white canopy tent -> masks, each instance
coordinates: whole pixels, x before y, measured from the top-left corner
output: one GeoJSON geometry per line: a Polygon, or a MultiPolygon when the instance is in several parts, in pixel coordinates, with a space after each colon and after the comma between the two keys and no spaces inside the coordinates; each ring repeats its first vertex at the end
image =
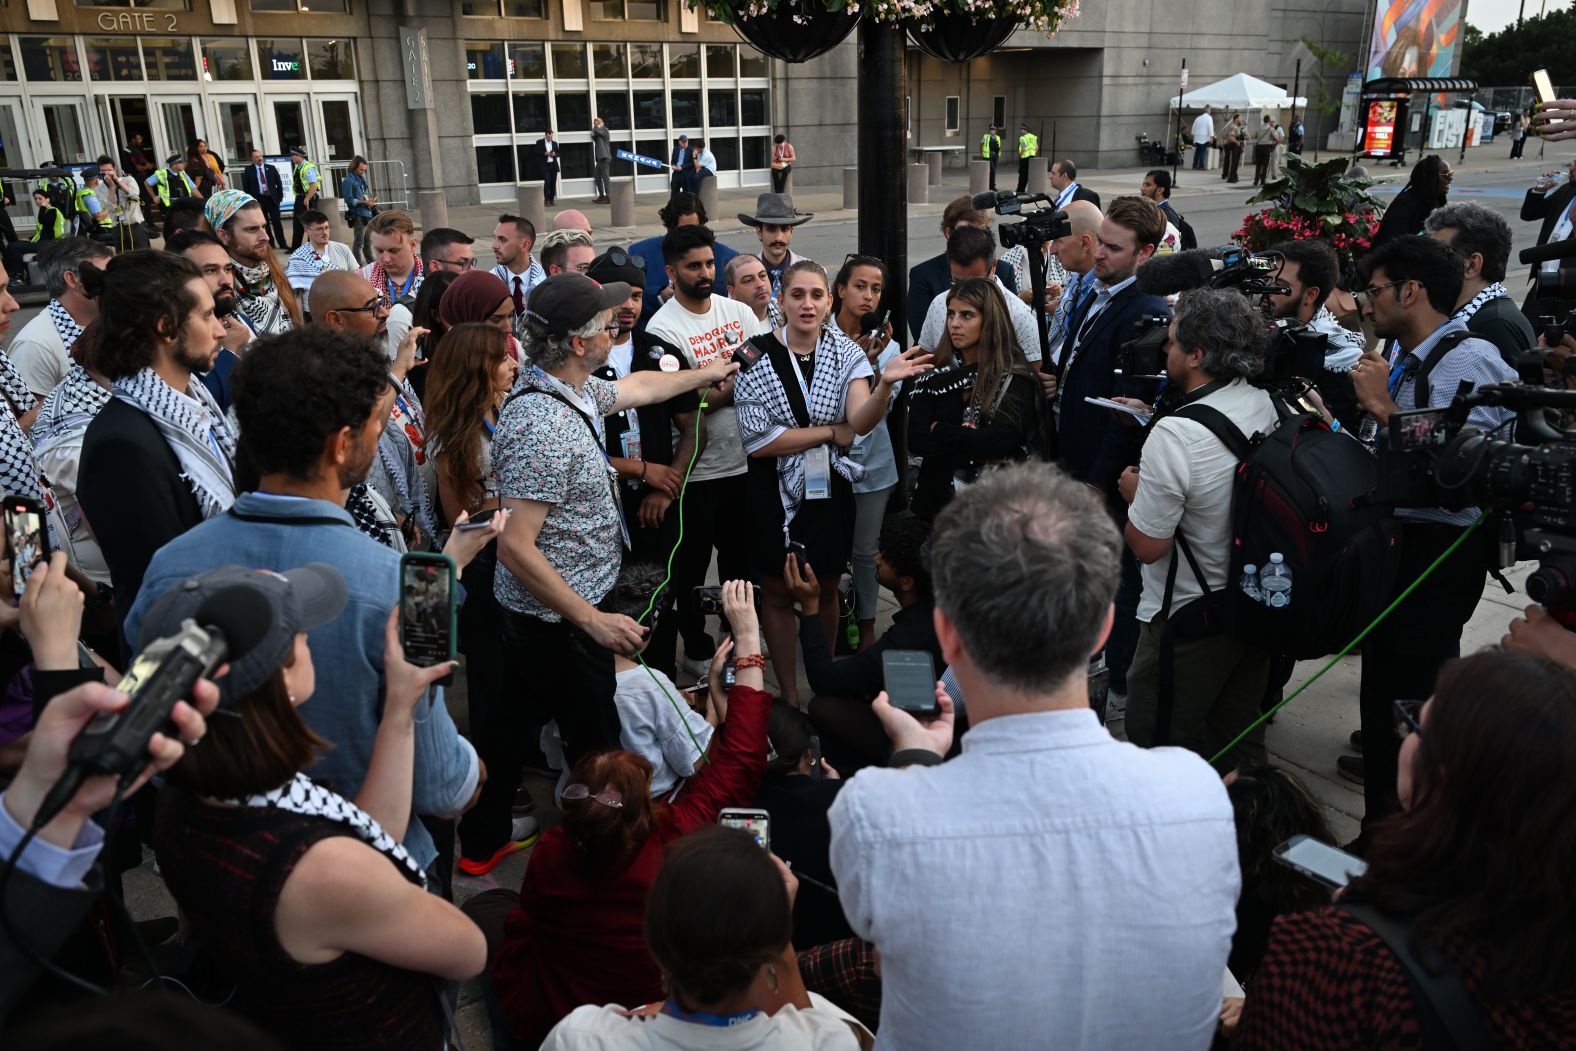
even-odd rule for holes
{"type": "MultiPolygon", "coordinates": [[[[1306,97],[1293,98],[1283,89],[1244,73],[1239,73],[1215,83],[1197,88],[1180,96],[1180,108],[1184,110],[1200,110],[1207,105],[1223,111],[1243,111],[1259,109],[1271,109],[1306,108],[1306,97]]],[[[1178,108],[1178,96],[1172,95],[1169,101],[1171,108],[1178,108]]]]}

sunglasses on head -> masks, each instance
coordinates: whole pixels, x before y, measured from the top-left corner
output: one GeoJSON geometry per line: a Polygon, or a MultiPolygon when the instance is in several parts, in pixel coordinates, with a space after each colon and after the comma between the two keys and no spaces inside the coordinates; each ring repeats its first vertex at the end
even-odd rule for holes
{"type": "Polygon", "coordinates": [[[607,250],[602,257],[608,265],[619,268],[632,267],[643,272],[646,270],[646,261],[643,257],[630,255],[624,248],[615,246],[607,250]]]}

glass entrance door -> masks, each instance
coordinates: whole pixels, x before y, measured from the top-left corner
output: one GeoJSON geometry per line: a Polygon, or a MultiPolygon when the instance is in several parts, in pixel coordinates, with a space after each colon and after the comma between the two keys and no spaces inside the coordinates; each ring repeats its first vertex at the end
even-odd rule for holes
{"type": "Polygon", "coordinates": [[[216,141],[210,141],[210,148],[221,152],[228,165],[249,163],[252,149],[259,148],[266,153],[284,153],[282,146],[271,152],[258,133],[257,113],[254,101],[249,98],[216,98],[214,102],[216,117],[216,141]]]}
{"type": "Polygon", "coordinates": [[[35,97],[33,104],[47,155],[39,160],[52,160],[59,164],[85,163],[93,161],[98,151],[89,152],[89,139],[90,125],[84,99],[35,97]]]}
{"type": "Polygon", "coordinates": [[[22,119],[20,100],[6,99],[0,101],[0,170],[24,169],[34,165],[25,134],[25,123],[22,119]]]}
{"type": "MultiPolygon", "coordinates": [[[[199,106],[195,100],[177,99],[158,99],[157,106],[164,143],[169,143],[169,153],[185,153],[188,148],[204,136],[198,114],[199,106]]],[[[215,150],[220,148],[210,142],[210,149],[215,150]]]]}
{"type": "Polygon", "coordinates": [[[282,154],[293,146],[299,146],[308,151],[308,156],[317,160],[308,122],[305,98],[279,99],[275,98],[268,101],[271,112],[275,134],[282,154]]]}
{"type": "Polygon", "coordinates": [[[154,134],[147,96],[112,96],[109,100],[109,119],[116,143],[123,147],[129,145],[135,135],[141,135],[144,154],[150,158],[168,156],[168,144],[154,134]]]}
{"type": "Polygon", "coordinates": [[[349,98],[324,98],[319,101],[319,112],[325,147],[324,161],[332,166],[347,165],[350,159],[358,153],[359,129],[356,123],[356,109],[349,98]]]}

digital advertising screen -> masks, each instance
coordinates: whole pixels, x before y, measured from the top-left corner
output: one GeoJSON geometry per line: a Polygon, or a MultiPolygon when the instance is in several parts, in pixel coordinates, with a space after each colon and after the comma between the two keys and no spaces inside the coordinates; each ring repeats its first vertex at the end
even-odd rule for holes
{"type": "Polygon", "coordinates": [[[1463,0],[1378,0],[1364,79],[1436,77],[1453,76],[1462,33],[1463,0]]]}

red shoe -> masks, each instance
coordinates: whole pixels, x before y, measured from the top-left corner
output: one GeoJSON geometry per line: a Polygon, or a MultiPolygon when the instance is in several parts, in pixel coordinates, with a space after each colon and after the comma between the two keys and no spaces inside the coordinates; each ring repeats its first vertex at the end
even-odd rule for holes
{"type": "Polygon", "coordinates": [[[539,837],[539,826],[535,818],[529,817],[513,818],[510,840],[505,842],[490,858],[483,861],[476,861],[461,856],[456,867],[463,873],[472,876],[482,876],[492,871],[508,856],[532,846],[539,837]]]}

